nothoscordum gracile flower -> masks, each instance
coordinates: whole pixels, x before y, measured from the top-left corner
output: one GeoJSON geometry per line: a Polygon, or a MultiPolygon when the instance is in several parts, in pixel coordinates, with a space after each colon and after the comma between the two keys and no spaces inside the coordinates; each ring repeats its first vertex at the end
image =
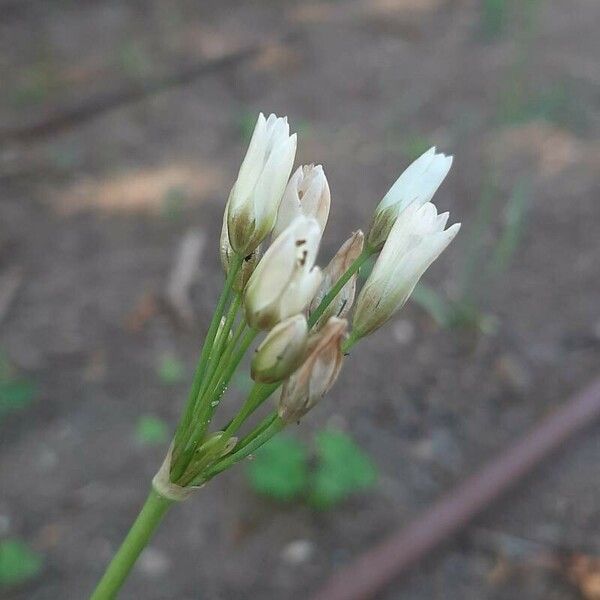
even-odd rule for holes
{"type": "Polygon", "coordinates": [[[314,266],[322,232],[317,221],[313,218],[299,216],[272,242],[252,274],[245,289],[244,304],[247,323],[254,329],[269,329],[285,318],[304,311],[312,299],[321,281],[322,274],[319,268],[314,266]]]}
{"type": "Polygon", "coordinates": [[[273,232],[273,237],[277,236],[297,217],[302,215],[315,218],[318,222],[322,232],[325,228],[330,210],[330,192],[328,182],[321,165],[311,165],[299,166],[292,176],[286,188],[278,210],[277,220],[273,232]]]}
{"type": "Polygon", "coordinates": [[[380,250],[385,242],[398,216],[411,204],[422,205],[431,200],[448,173],[452,164],[453,157],[442,154],[437,154],[434,146],[418,158],[402,173],[384,197],[376,208],[370,230],[367,239],[367,245],[375,250],[380,250]]]}
{"type": "MultiPolygon", "coordinates": [[[[359,257],[363,251],[364,241],[364,233],[359,229],[351,235],[344,243],[330,262],[323,270],[323,278],[320,286],[311,304],[311,313],[316,310],[325,296],[342,276],[359,257]]],[[[355,272],[341,289],[335,298],[315,323],[317,329],[332,316],[343,317],[348,314],[353,305],[356,287],[357,274],[355,272]]]]}
{"type": "Polygon", "coordinates": [[[293,165],[296,149],[296,133],[290,136],[287,117],[279,118],[272,114],[266,120],[262,112],[258,119],[245,157],[229,197],[226,215],[229,239],[233,250],[239,255],[244,257],[253,252],[272,230],[276,220],[278,208],[293,165]]]}
{"type": "Polygon", "coordinates": [[[460,223],[456,223],[446,230],[444,228],[448,219],[449,213],[438,214],[434,203],[427,203],[422,206],[412,204],[400,214],[393,227],[369,277],[358,297],[353,322],[353,337],[358,338],[367,335],[382,325],[398,310],[402,307],[425,271],[449,244],[460,229],[460,223]]]}
{"type": "Polygon", "coordinates": [[[298,420],[319,401],[336,380],[349,347],[382,324],[405,303],[421,275],[449,243],[460,227],[459,223],[444,231],[448,214],[438,215],[435,206],[429,202],[450,168],[451,159],[431,149],[409,166],[378,205],[366,242],[361,230],[351,234],[322,273],[314,264],[330,208],[330,190],[321,165],[299,167],[287,185],[295,155],[296,135],[290,136],[287,119],[260,115],[237,179],[226,204],[220,243],[221,260],[227,276],[206,333],[186,405],[164,463],[153,481],[153,487],[134,524],[95,590],[91,600],[113,600],[139,555],[171,504],[186,499],[196,488],[247,457],[287,425],[298,420]],[[220,421],[219,404],[247,352],[261,329],[268,333],[252,357],[251,374],[256,383],[231,420],[220,421]],[[348,322],[342,318],[352,308],[359,270],[369,258],[380,251],[379,259],[358,297],[351,332],[347,338],[348,322]],[[281,386],[277,408],[257,423],[249,423],[253,413],[281,386]],[[273,230],[270,244],[261,260],[259,248],[273,230]],[[235,437],[247,427],[246,435],[235,437]]]}
{"type": "Polygon", "coordinates": [[[337,378],[342,367],[343,359],[342,343],[346,337],[347,320],[331,317],[321,330],[309,338],[305,360],[301,367],[284,383],[278,403],[278,415],[285,423],[296,422],[310,410],[325,394],[332,386],[337,378]]]}
{"type": "Polygon", "coordinates": [[[252,360],[251,369],[251,375],[254,380],[264,383],[273,383],[283,380],[293,372],[302,362],[308,339],[308,325],[304,315],[298,314],[279,323],[271,330],[256,350],[252,360]]]}

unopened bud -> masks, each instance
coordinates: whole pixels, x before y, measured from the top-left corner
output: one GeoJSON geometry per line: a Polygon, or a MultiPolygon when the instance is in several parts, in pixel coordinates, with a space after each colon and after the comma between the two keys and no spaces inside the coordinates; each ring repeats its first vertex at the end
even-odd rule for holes
{"type": "Polygon", "coordinates": [[[278,236],[295,218],[301,215],[315,218],[323,232],[327,223],[331,202],[329,185],[321,164],[316,166],[311,164],[299,167],[290,178],[279,206],[277,220],[273,232],[274,237],[278,236]]]}
{"type": "Polygon", "coordinates": [[[209,435],[203,443],[195,451],[186,469],[178,481],[186,485],[198,477],[207,468],[213,464],[222,457],[230,453],[237,443],[237,437],[232,437],[228,435],[223,431],[218,431],[209,435]]]}
{"type": "Polygon", "coordinates": [[[270,329],[283,320],[304,311],[311,301],[321,281],[321,271],[314,265],[321,236],[319,225],[315,219],[300,216],[276,238],[267,250],[249,279],[244,292],[244,306],[247,323],[254,329],[270,329]]]}
{"type": "Polygon", "coordinates": [[[448,173],[452,163],[452,157],[441,154],[437,154],[434,146],[418,158],[403,172],[384,197],[376,208],[370,230],[367,237],[367,245],[373,250],[380,250],[385,242],[397,218],[409,205],[414,204],[419,207],[430,201],[448,173]]]}
{"type": "Polygon", "coordinates": [[[312,335],[308,342],[305,361],[289,378],[283,385],[278,405],[278,414],[283,421],[288,423],[297,421],[312,408],[331,387],[337,378],[341,369],[343,361],[343,354],[341,346],[347,332],[347,320],[331,317],[318,334],[312,335]]]}
{"type": "Polygon", "coordinates": [[[406,302],[422,275],[453,239],[460,228],[460,222],[444,230],[449,213],[437,214],[437,208],[431,202],[419,207],[415,203],[404,210],[395,223],[370,275],[358,297],[353,322],[353,336],[362,337],[370,333],[382,325],[406,302]]]}
{"type": "Polygon", "coordinates": [[[270,233],[276,221],[278,208],[293,166],[296,149],[296,134],[290,136],[287,117],[279,118],[272,114],[266,119],[261,112],[256,125],[247,152],[229,197],[226,215],[229,239],[233,250],[240,256],[249,256],[270,233]]]}
{"type": "MultiPolygon", "coordinates": [[[[340,248],[331,261],[323,271],[323,279],[310,307],[311,312],[315,311],[325,296],[335,285],[341,277],[362,252],[364,244],[364,233],[359,230],[352,234],[340,248]]],[[[318,330],[332,315],[341,318],[347,315],[353,304],[355,295],[357,274],[350,278],[327,308],[315,325],[318,330]]]]}
{"type": "Polygon", "coordinates": [[[308,325],[304,315],[300,314],[289,318],[277,324],[258,347],[253,357],[251,365],[251,376],[256,381],[264,383],[273,383],[283,380],[296,370],[303,360],[308,338],[308,325]]]}

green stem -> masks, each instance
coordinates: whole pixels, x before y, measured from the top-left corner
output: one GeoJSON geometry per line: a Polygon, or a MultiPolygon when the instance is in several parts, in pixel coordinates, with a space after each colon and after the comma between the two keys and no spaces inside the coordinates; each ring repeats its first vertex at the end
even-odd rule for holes
{"type": "Polygon", "coordinates": [[[313,327],[331,303],[354,274],[357,273],[360,268],[374,253],[374,251],[366,245],[362,252],[325,296],[317,308],[310,316],[308,320],[309,328],[313,327]]]}
{"type": "Polygon", "coordinates": [[[236,353],[227,363],[222,371],[218,369],[215,374],[217,380],[213,378],[199,407],[199,411],[195,414],[186,446],[181,455],[180,463],[184,468],[177,471],[177,475],[173,475],[171,480],[177,482],[185,470],[195,450],[202,441],[221,397],[226,387],[250,345],[259,332],[250,328],[242,339],[241,344],[236,353]]]}
{"type": "Polygon", "coordinates": [[[131,570],[140,554],[153,535],[155,530],[173,502],[165,498],[152,489],[147,498],[135,521],[90,598],[90,600],[112,600],[117,594],[131,570]]]}
{"type": "Polygon", "coordinates": [[[206,429],[219,402],[222,395],[246,352],[258,333],[258,331],[253,329],[249,329],[242,338],[240,345],[235,354],[231,357],[231,352],[227,358],[227,362],[222,370],[215,373],[216,377],[211,381],[209,389],[210,397],[210,401],[204,405],[208,408],[202,412],[199,420],[202,436],[206,429]]]}
{"type": "Polygon", "coordinates": [[[273,421],[277,418],[277,412],[272,412],[266,417],[248,434],[238,441],[235,447],[235,450],[238,451],[245,447],[250,443],[268,427],[270,426],[273,421]]]}
{"type": "Polygon", "coordinates": [[[211,389],[210,386],[213,377],[218,368],[221,364],[221,360],[228,349],[229,333],[237,314],[241,302],[241,298],[240,294],[236,294],[228,309],[227,316],[221,332],[216,336],[203,379],[198,395],[199,401],[201,401],[206,391],[211,389]]]}
{"type": "Polygon", "coordinates": [[[258,429],[262,429],[259,434],[254,436],[251,441],[235,452],[227,456],[218,462],[199,478],[201,482],[207,481],[215,476],[251,454],[284,428],[285,424],[278,416],[270,415],[264,420],[269,420],[268,426],[264,427],[264,423],[258,426],[258,429]]]}
{"type": "Polygon", "coordinates": [[[343,353],[347,354],[352,347],[359,341],[360,337],[355,331],[352,331],[347,339],[343,343],[341,348],[343,353]]]}
{"type": "Polygon", "coordinates": [[[255,384],[249,394],[241,409],[240,410],[226,428],[225,433],[229,435],[233,435],[250,415],[268,398],[279,385],[279,383],[274,384],[255,384]]]}

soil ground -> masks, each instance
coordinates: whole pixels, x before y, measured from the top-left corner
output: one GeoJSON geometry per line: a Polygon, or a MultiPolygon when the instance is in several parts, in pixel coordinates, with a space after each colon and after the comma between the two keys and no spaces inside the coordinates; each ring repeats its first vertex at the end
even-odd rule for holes
{"type": "MultiPolygon", "coordinates": [[[[20,2],[0,1],[0,130],[29,123],[52,109],[249,45],[267,44],[258,55],[48,135],[22,141],[3,139],[0,160],[0,275],[20,268],[21,286],[0,325],[0,345],[13,365],[39,387],[34,404],[0,421],[0,535],[22,538],[46,557],[41,576],[0,596],[17,600],[85,598],[132,520],[165,449],[140,445],[133,434],[139,415],[152,414],[175,426],[203,332],[222,279],[216,250],[223,204],[242,156],[248,123],[259,110],[287,115],[300,133],[298,161],[324,163],[332,189],[333,206],[321,262],[327,261],[351,229],[367,226],[373,207],[404,166],[429,143],[456,156],[452,172],[435,201],[464,224],[461,238],[426,275],[427,284],[452,297],[466,268],[482,257],[469,298],[478,303],[493,331],[440,327],[415,303],[354,351],[334,391],[296,430],[306,440],[327,422],[347,429],[376,463],[381,475],[376,489],[325,513],[271,503],[253,494],[238,467],[171,512],[124,590],[123,599],[305,599],[328,575],[383,535],[411,518],[596,375],[600,358],[599,103],[600,4],[595,0],[516,3],[497,3],[460,0],[333,1],[316,3],[149,1],[20,2]],[[191,226],[207,235],[200,280],[194,289],[195,325],[182,328],[150,300],[163,292],[178,244],[191,226]],[[528,201],[522,236],[506,270],[485,259],[504,229],[506,201],[524,185],[528,201]],[[165,354],[178,357],[186,365],[186,379],[169,387],[157,376],[157,365],[165,354]],[[298,539],[311,551],[298,558],[288,547],[298,539]]],[[[595,426],[455,540],[382,595],[382,599],[489,599],[568,600],[583,597],[562,570],[544,568],[537,554],[600,553],[600,430],[595,426]],[[539,544],[534,557],[520,551],[530,540],[539,544]]]]}

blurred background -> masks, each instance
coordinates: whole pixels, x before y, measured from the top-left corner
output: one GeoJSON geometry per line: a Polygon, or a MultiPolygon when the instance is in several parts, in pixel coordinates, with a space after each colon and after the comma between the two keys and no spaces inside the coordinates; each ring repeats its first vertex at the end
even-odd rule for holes
{"type": "MultiPolygon", "coordinates": [[[[324,164],[334,200],[320,261],[325,264],[352,229],[367,227],[374,207],[402,169],[431,145],[455,156],[453,169],[434,200],[464,226],[457,240],[428,273],[413,300],[391,324],[356,347],[332,394],[276,447],[219,478],[169,515],[126,586],[122,598],[171,599],[307,598],[335,569],[411,518],[580,388],[597,372],[600,355],[599,183],[600,155],[600,3],[596,0],[339,0],[313,2],[150,0],[0,0],[0,598],[41,600],[86,597],[133,519],[163,455],[183,404],[201,340],[222,282],[217,246],[223,208],[259,111],[287,114],[299,138],[297,161],[324,164]],[[325,473],[333,474],[335,491],[319,485],[325,473]]],[[[573,568],[579,559],[589,566],[600,552],[600,432],[597,427],[579,439],[449,545],[380,597],[387,599],[597,599],[599,568],[573,568]]],[[[230,411],[250,384],[242,373],[227,401],[230,411]]]]}

